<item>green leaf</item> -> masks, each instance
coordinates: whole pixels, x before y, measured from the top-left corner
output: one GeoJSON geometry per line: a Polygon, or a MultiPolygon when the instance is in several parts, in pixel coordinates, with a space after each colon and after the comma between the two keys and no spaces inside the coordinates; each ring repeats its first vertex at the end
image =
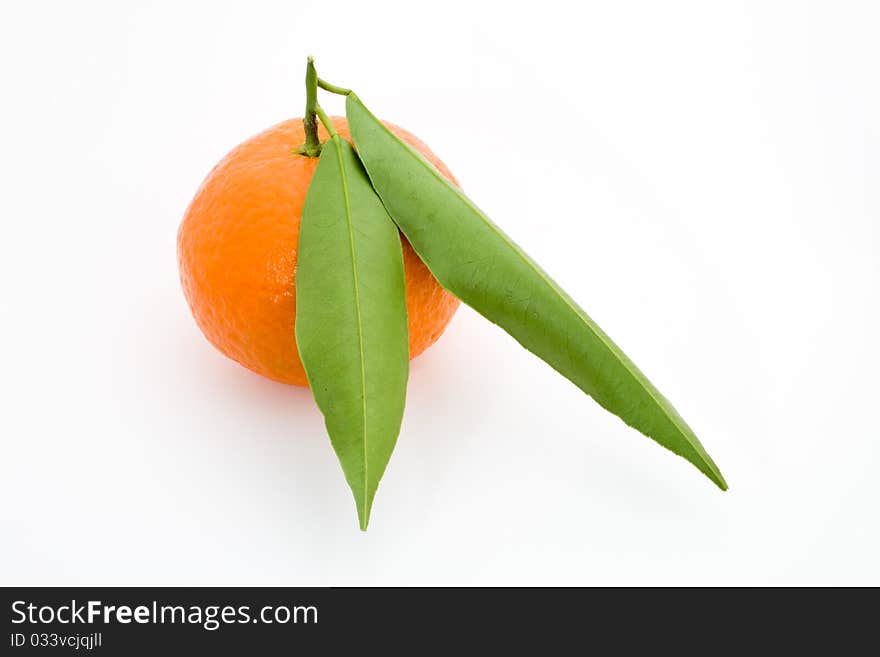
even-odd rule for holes
{"type": "Polygon", "coordinates": [[[497,324],[607,409],[636,429],[692,463],[723,490],[727,487],[722,475],[684,420],[623,352],[555,282],[431,164],[392,133],[352,93],[347,97],[347,116],[354,143],[375,188],[391,216],[441,285],[493,322],[497,324]]]}
{"type": "Polygon", "coordinates": [[[296,271],[296,341],[314,397],[325,418],[328,433],[356,502],[361,530],[367,528],[373,499],[396,442],[403,415],[408,368],[408,338],[402,249],[399,232],[383,207],[350,143],[334,135],[324,146],[303,206],[296,271]]]}

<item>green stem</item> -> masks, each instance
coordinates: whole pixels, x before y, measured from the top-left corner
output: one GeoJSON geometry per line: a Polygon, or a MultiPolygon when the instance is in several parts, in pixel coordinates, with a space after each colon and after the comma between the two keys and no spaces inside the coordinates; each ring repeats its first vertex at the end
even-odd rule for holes
{"type": "Polygon", "coordinates": [[[315,104],[315,110],[322,123],[331,137],[336,137],[338,135],[331,121],[319,104],[315,104]]]}
{"type": "Polygon", "coordinates": [[[316,115],[318,107],[317,98],[318,79],[312,56],[309,56],[307,62],[306,81],[306,108],[303,121],[305,136],[305,142],[298,152],[309,157],[316,157],[320,154],[321,146],[318,136],[318,129],[316,115]]]}
{"type": "Polygon", "coordinates": [[[346,96],[352,94],[351,90],[331,84],[318,77],[317,82],[318,87],[335,94],[346,96]]]}

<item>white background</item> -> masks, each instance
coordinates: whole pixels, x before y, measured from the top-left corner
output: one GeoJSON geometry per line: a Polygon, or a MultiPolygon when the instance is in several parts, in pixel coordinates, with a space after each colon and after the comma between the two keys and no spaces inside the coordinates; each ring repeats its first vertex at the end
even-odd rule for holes
{"type": "MultiPolygon", "coordinates": [[[[0,15],[0,222],[0,330],[3,344],[0,427],[0,581],[4,584],[880,584],[878,380],[880,275],[880,12],[872,2],[420,3],[420,2],[4,3],[0,15]],[[732,487],[723,494],[691,466],[624,425],[469,309],[461,309],[444,338],[413,365],[403,433],[376,499],[369,532],[358,531],[355,508],[309,392],[266,381],[221,356],[202,337],[190,316],[178,283],[174,238],[183,211],[208,169],[239,141],[302,110],[304,61],[313,52],[323,78],[355,88],[374,112],[417,133],[444,159],[476,202],[558,279],[668,396],[700,436],[732,487]]],[[[343,111],[340,98],[323,99],[331,114],[343,111]]]]}

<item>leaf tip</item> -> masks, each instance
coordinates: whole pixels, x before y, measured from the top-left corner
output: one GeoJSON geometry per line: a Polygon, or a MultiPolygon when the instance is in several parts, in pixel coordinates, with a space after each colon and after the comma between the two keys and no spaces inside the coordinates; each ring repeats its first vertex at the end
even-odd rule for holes
{"type": "Polygon", "coordinates": [[[710,467],[704,472],[713,483],[722,491],[727,491],[729,487],[725,479],[718,468],[714,463],[710,463],[710,467]]]}
{"type": "Polygon", "coordinates": [[[722,491],[728,491],[728,485],[719,468],[714,461],[697,441],[698,453],[686,455],[683,457],[692,464],[722,491]]]}
{"type": "Polygon", "coordinates": [[[370,518],[370,510],[364,507],[358,506],[358,511],[359,527],[362,532],[366,532],[367,530],[370,518]]]}

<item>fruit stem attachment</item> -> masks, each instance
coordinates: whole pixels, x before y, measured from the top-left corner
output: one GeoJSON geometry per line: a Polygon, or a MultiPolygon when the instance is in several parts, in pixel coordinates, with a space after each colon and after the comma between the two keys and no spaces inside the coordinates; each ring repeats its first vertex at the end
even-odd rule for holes
{"type": "Polygon", "coordinates": [[[317,94],[319,88],[335,94],[346,96],[352,94],[351,90],[336,86],[321,79],[317,76],[313,57],[309,56],[307,60],[306,79],[306,107],[303,121],[305,137],[305,143],[295,152],[313,158],[319,156],[322,148],[318,135],[318,118],[332,137],[338,136],[330,120],[318,103],[317,94]]]}
{"type": "Polygon", "coordinates": [[[306,82],[306,107],[303,121],[305,136],[305,142],[297,152],[308,157],[316,157],[320,154],[321,146],[318,136],[318,128],[316,116],[318,106],[317,99],[318,79],[312,55],[307,58],[306,82]]]}

